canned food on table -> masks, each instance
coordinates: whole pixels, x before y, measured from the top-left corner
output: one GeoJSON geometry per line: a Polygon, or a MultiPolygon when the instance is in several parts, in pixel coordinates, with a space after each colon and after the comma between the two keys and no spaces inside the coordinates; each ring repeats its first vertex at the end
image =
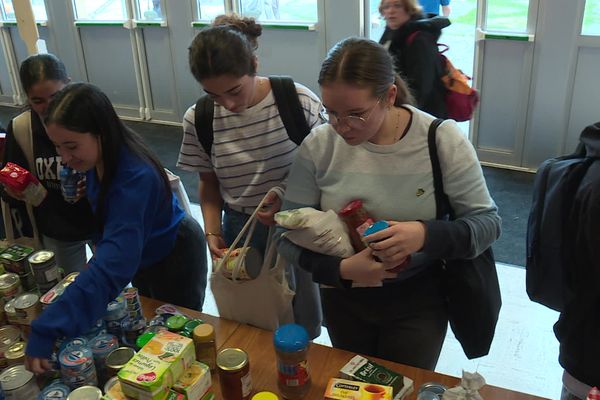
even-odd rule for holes
{"type": "Polygon", "coordinates": [[[72,391],[67,398],[67,400],[100,400],[102,397],[102,391],[98,388],[94,386],[82,386],[72,391]]]}
{"type": "Polygon", "coordinates": [[[32,321],[36,319],[41,313],[41,305],[39,301],[39,296],[34,293],[26,293],[20,295],[15,298],[14,306],[17,318],[21,324],[30,325],[32,321]]]}
{"type": "Polygon", "coordinates": [[[34,275],[35,281],[42,293],[50,289],[58,283],[60,279],[58,268],[55,259],[55,253],[49,250],[41,250],[29,255],[28,260],[29,264],[34,275]]]}
{"type": "Polygon", "coordinates": [[[24,365],[18,365],[8,368],[0,374],[0,383],[5,394],[5,398],[8,400],[34,399],[40,391],[34,379],[34,374],[26,370],[24,365]]]}
{"type": "Polygon", "coordinates": [[[16,273],[6,273],[0,276],[0,296],[4,298],[5,302],[11,299],[22,292],[21,281],[16,273]]]}
{"type": "Polygon", "coordinates": [[[34,252],[32,248],[16,244],[14,244],[8,248],[0,254],[0,262],[4,265],[6,270],[10,272],[15,273],[19,275],[24,275],[31,272],[29,267],[27,263],[27,259],[32,252],[34,252]]]}
{"type": "Polygon", "coordinates": [[[25,354],[26,342],[18,342],[11,344],[5,352],[5,356],[7,361],[7,365],[10,366],[15,365],[24,364],[25,360],[25,354]]]}
{"type": "Polygon", "coordinates": [[[105,362],[107,370],[107,375],[110,377],[116,376],[119,370],[124,367],[131,358],[135,355],[135,351],[129,347],[121,347],[114,350],[107,355],[105,362]]]}
{"type": "Polygon", "coordinates": [[[9,347],[20,340],[21,336],[20,330],[14,326],[10,325],[6,325],[0,328],[0,369],[7,367],[7,360],[5,354],[9,347]]]}

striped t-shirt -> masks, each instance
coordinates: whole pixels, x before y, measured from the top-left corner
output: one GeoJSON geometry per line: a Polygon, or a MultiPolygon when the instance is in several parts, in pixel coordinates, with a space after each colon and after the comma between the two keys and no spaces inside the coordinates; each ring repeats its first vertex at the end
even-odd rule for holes
{"type": "MultiPolygon", "coordinates": [[[[219,181],[221,196],[227,204],[244,207],[256,207],[270,188],[280,185],[287,175],[298,146],[290,140],[279,114],[272,90],[262,101],[240,113],[234,113],[215,103],[213,124],[214,138],[210,158],[197,139],[195,125],[195,104],[186,111],[183,121],[184,134],[177,165],[181,169],[200,173],[215,172],[219,181]]],[[[324,122],[322,105],[317,96],[304,86],[296,83],[296,89],[308,124],[311,129],[324,122]]]]}

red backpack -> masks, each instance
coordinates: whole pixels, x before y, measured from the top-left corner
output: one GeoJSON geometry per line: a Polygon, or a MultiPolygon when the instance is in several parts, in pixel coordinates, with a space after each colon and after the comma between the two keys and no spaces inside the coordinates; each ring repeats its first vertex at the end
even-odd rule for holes
{"type": "MultiPolygon", "coordinates": [[[[479,93],[468,84],[471,78],[455,67],[444,54],[449,48],[447,45],[439,43],[437,45],[443,48],[438,54],[444,72],[440,78],[446,88],[445,99],[445,103],[447,111],[447,118],[460,122],[470,120],[479,102],[479,93]]],[[[408,36],[406,41],[407,45],[411,45],[419,31],[415,31],[408,36]]]]}

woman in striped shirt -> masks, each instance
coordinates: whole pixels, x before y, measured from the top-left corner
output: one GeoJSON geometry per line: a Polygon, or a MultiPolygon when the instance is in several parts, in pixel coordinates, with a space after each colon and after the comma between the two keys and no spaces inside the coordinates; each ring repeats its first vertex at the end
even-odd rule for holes
{"type": "MultiPolygon", "coordinates": [[[[271,188],[276,187],[280,195],[272,193],[267,202],[269,207],[258,213],[259,223],[252,239],[251,246],[256,248],[264,254],[268,232],[268,226],[274,224],[273,216],[280,208],[287,175],[298,146],[288,136],[274,98],[269,78],[257,75],[258,60],[255,52],[262,27],[253,19],[230,15],[218,17],[211,27],[201,31],[192,42],[189,52],[189,60],[191,72],[207,94],[214,102],[214,115],[212,125],[214,136],[209,155],[203,146],[195,126],[196,114],[195,106],[189,107],[183,119],[184,135],[177,166],[188,171],[198,172],[200,176],[200,200],[208,245],[213,257],[223,257],[224,248],[232,243],[251,213],[271,188]]],[[[296,83],[295,88],[308,125],[310,129],[324,122],[321,103],[317,96],[304,86],[296,83]]]]}

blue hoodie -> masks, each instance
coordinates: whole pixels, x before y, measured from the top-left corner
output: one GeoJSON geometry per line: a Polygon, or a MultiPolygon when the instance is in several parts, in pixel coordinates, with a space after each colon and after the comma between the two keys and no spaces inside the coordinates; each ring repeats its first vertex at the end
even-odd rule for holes
{"type": "MultiPolygon", "coordinates": [[[[51,305],[33,322],[26,352],[29,356],[46,358],[50,356],[56,339],[60,337],[74,337],[90,329],[95,322],[104,316],[107,304],[130,282],[138,270],[151,266],[168,256],[174,247],[178,226],[184,215],[175,197],[168,203],[166,189],[162,178],[153,166],[124,148],[121,152],[118,168],[105,200],[105,216],[102,222],[103,232],[97,237],[95,255],[88,263],[88,268],[82,272],[57,301],[51,305]]],[[[96,213],[100,184],[95,169],[87,171],[87,197],[96,213]]]]}

